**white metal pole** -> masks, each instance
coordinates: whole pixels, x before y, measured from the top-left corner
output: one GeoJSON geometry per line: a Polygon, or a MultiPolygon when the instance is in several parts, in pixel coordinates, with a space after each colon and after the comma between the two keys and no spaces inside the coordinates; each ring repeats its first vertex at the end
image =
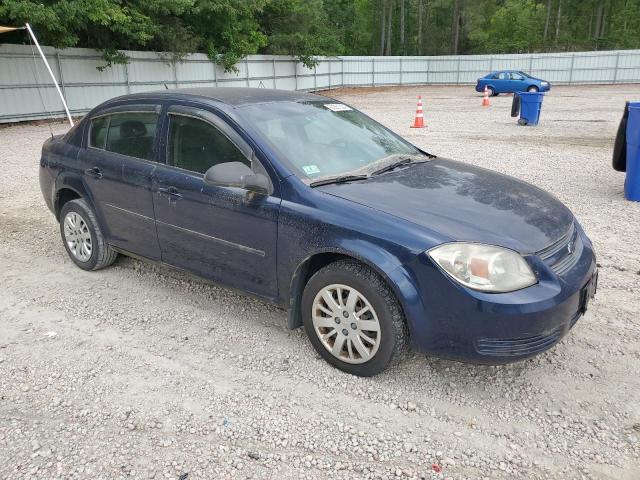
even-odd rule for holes
{"type": "Polygon", "coordinates": [[[38,51],[52,79],[63,104],[69,123],[73,128],[74,124],[71,115],[64,97],[61,91],[57,81],[42,50],[28,22],[25,25],[30,35],[33,40],[38,51]]]}

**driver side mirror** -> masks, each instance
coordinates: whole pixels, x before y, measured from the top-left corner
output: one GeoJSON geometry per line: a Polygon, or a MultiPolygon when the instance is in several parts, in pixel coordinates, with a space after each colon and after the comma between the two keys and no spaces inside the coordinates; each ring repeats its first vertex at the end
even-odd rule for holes
{"type": "Polygon", "coordinates": [[[256,193],[269,194],[270,184],[268,178],[262,174],[253,172],[247,165],[241,162],[225,162],[213,166],[206,171],[204,178],[205,183],[212,186],[236,187],[245,189],[256,193]]]}

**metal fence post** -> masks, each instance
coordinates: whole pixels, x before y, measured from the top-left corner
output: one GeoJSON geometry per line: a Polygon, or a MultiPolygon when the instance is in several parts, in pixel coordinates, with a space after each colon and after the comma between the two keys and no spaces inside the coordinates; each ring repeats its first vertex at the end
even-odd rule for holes
{"type": "Polygon", "coordinates": [[[314,91],[318,90],[317,89],[317,65],[314,65],[314,75],[313,73],[314,79],[314,91]]]}
{"type": "Polygon", "coordinates": [[[177,66],[177,63],[175,59],[174,60],[172,63],[173,69],[174,82],[175,88],[178,88],[177,66]]]}
{"type": "Polygon", "coordinates": [[[533,68],[533,54],[530,54],[529,61],[529,74],[532,74],[533,68]]]}
{"type": "Polygon", "coordinates": [[[371,61],[372,75],[372,86],[375,87],[375,57],[373,57],[371,61]]]}
{"type": "Polygon", "coordinates": [[[616,55],[616,59],[614,72],[613,83],[614,85],[617,81],[618,73],[619,62],[620,56],[620,52],[618,51],[616,55]]]}
{"type": "Polygon", "coordinates": [[[249,64],[248,57],[245,57],[245,61],[246,79],[246,86],[248,87],[250,86],[249,73],[249,64]]]}
{"type": "Polygon", "coordinates": [[[573,78],[573,74],[575,58],[575,54],[572,54],[571,59],[569,75],[569,84],[572,84],[573,78]]]}
{"type": "Polygon", "coordinates": [[[461,58],[462,57],[458,56],[457,61],[456,81],[456,85],[460,85],[460,79],[459,81],[460,75],[460,68],[461,58]]]}
{"type": "Polygon", "coordinates": [[[61,64],[59,52],[57,50],[55,56],[59,74],[59,77],[61,89],[65,98],[67,97],[66,92],[65,86],[64,77],[61,64]]]}
{"type": "Polygon", "coordinates": [[[403,85],[403,59],[404,58],[400,57],[400,61],[399,76],[399,84],[402,85],[403,85]]]}
{"type": "Polygon", "coordinates": [[[329,81],[328,84],[328,88],[331,89],[332,82],[331,79],[331,64],[332,60],[329,58],[328,60],[327,58],[328,66],[328,77],[329,81]]]}
{"type": "Polygon", "coordinates": [[[298,62],[296,59],[294,62],[294,69],[295,85],[295,89],[297,92],[298,88],[298,77],[297,68],[298,62]]]}
{"type": "Polygon", "coordinates": [[[426,60],[426,75],[425,82],[427,83],[429,82],[430,64],[430,60],[428,57],[426,60]]]}
{"type": "Polygon", "coordinates": [[[129,58],[127,58],[127,62],[124,65],[124,70],[126,86],[127,94],[130,94],[131,92],[130,80],[129,75],[129,58]]]}
{"type": "Polygon", "coordinates": [[[340,60],[341,62],[341,86],[344,87],[344,60],[341,56],[340,60]]]}
{"type": "Polygon", "coordinates": [[[272,58],[273,79],[273,85],[275,90],[277,88],[276,77],[276,63],[275,58],[272,58]]]}
{"type": "Polygon", "coordinates": [[[213,68],[213,76],[214,82],[216,87],[218,87],[217,69],[217,65],[215,61],[212,62],[213,68]]]}

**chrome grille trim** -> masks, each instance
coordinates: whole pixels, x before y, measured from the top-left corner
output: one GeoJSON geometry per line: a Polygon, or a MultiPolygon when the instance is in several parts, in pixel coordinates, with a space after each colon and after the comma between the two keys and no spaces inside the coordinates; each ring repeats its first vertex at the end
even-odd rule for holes
{"type": "Polygon", "coordinates": [[[552,271],[558,275],[564,275],[576,265],[582,254],[583,249],[583,245],[579,236],[578,230],[573,222],[568,232],[555,242],[537,253],[537,254],[552,271]],[[570,244],[573,246],[569,249],[570,244]]]}
{"type": "Polygon", "coordinates": [[[566,246],[575,234],[576,232],[575,223],[574,225],[573,221],[569,229],[560,239],[548,246],[541,250],[537,252],[537,255],[544,260],[546,260],[559,252],[564,248],[566,248],[566,246]]]}

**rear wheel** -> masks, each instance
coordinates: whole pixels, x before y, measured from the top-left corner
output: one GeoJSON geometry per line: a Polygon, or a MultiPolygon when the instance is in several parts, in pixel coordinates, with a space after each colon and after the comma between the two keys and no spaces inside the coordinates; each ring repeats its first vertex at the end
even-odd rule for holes
{"type": "Polygon", "coordinates": [[[318,353],[330,364],[348,373],[361,376],[371,376],[381,372],[394,362],[399,360],[408,348],[408,334],[403,313],[398,301],[384,280],[367,266],[353,260],[341,260],[325,267],[312,276],[304,290],[302,301],[304,327],[312,344],[318,353]]]}
{"type": "Polygon", "coordinates": [[[534,93],[539,91],[538,87],[534,85],[528,87],[527,91],[533,93],[534,93]]]}
{"type": "Polygon", "coordinates": [[[107,267],[115,261],[117,254],[106,242],[93,212],[87,203],[81,199],[75,199],[64,204],[60,213],[60,230],[64,246],[69,256],[79,268],[86,270],[96,270],[107,267]]]}

